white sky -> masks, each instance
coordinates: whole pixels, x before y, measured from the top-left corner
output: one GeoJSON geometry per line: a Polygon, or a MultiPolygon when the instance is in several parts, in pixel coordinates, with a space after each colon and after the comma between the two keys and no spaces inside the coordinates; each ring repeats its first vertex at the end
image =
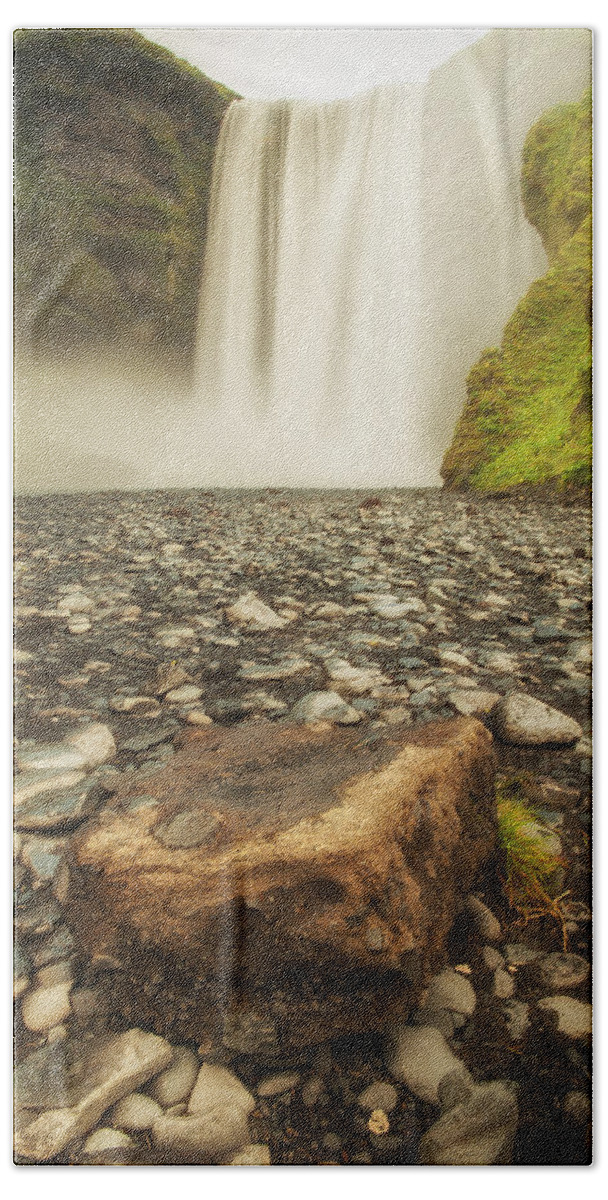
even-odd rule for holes
{"type": "Polygon", "coordinates": [[[195,65],[208,76],[249,98],[276,99],[284,97],[317,101],[346,97],[379,85],[423,81],[433,68],[488,32],[483,28],[369,28],[360,26],[335,28],[319,27],[258,27],[140,28],[139,32],[195,65]]]}

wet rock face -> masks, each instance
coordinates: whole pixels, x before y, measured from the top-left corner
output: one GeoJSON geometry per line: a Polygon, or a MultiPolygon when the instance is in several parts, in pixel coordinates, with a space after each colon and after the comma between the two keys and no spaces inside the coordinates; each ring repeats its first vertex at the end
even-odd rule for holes
{"type": "MultiPolygon", "coordinates": [[[[188,353],[194,346],[198,290],[213,154],[221,119],[233,94],[135,32],[127,29],[20,29],[15,38],[16,116],[16,253],[17,339],[20,347],[61,354],[68,348],[114,345],[162,348],[167,355],[176,349],[188,353]],[[141,239],[145,230],[147,251],[143,254],[141,239]]],[[[74,632],[88,632],[87,607],[71,605],[74,632]]]]}
{"type": "MultiPolygon", "coordinates": [[[[462,719],[427,726],[416,734],[390,731],[367,739],[356,730],[337,730],[333,724],[279,725],[261,721],[191,733],[168,765],[146,779],[146,803],[139,805],[127,779],[107,808],[72,840],[73,880],[69,906],[74,927],[89,952],[116,956],[132,980],[151,981],[149,1019],[165,1022],[168,1009],[161,990],[168,979],[174,989],[171,1009],[191,1037],[203,1036],[205,1023],[222,1021],[232,1029],[236,1010],[243,1026],[276,1026],[278,1041],[312,1041],[344,1029],[380,1027],[418,995],[477,870],[492,848],[494,836],[493,753],[489,732],[477,721],[462,719]]],[[[117,1007],[127,1008],[132,986],[116,997],[117,1007]]]]}

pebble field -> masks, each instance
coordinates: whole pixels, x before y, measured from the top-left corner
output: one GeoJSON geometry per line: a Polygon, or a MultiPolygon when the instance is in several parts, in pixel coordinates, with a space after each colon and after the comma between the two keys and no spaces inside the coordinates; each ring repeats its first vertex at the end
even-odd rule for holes
{"type": "Polygon", "coordinates": [[[18,1140],[17,1162],[117,1163],[218,1162],[237,1165],[367,1165],[451,1161],[476,1139],[497,1162],[571,1164],[589,1162],[591,646],[590,513],[584,505],[514,498],[470,498],[437,491],[155,491],[21,497],[16,504],[15,807],[17,1130],[38,1123],[34,1153],[18,1140]],[[493,877],[478,881],[464,921],[454,923],[442,971],[432,982],[422,1008],[392,1043],[374,1032],[310,1046],[271,1062],[248,1047],[178,1045],[129,1025],[107,1005],[109,965],[86,960],[65,920],[70,834],[111,796],[118,776],[132,775],[146,792],[146,778],[167,764],[184,729],[246,721],[327,720],[372,731],[458,716],[478,716],[495,733],[499,775],[523,771],[536,787],[543,836],[562,862],[561,923],[544,917],[522,924],[493,877]],[[446,1067],[434,1081],[423,1065],[444,1055],[446,1067]],[[77,1115],[57,1140],[57,1110],[77,1115]],[[103,1068],[89,1061],[98,1040],[106,1038],[103,1068]],[[101,1100],[91,1102],[94,1078],[101,1100]]]}

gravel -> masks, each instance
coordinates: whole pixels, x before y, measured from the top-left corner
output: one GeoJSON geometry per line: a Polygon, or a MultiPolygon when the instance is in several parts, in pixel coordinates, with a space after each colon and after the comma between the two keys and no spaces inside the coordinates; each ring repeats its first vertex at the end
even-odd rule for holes
{"type": "MultiPolygon", "coordinates": [[[[463,498],[432,490],[379,492],[363,507],[364,493],[272,490],[255,492],[121,492],[19,499],[16,526],[16,853],[18,1162],[232,1162],[236,1165],[415,1163],[474,1151],[478,1114],[492,1100],[495,1140],[486,1137],[485,1162],[511,1154],[513,1104],[502,1083],[518,1079],[520,1111],[512,1162],[588,1162],[589,914],[590,600],[589,517],[584,507],[505,498],[463,498]],[[404,723],[413,728],[461,714],[472,714],[509,740],[496,740],[499,768],[536,779],[544,835],[565,854],[563,912],[571,941],[565,953],[558,922],[519,924],[495,884],[471,880],[472,894],[438,967],[433,1006],[413,1014],[388,1043],[367,1033],[305,1051],[297,1061],[283,1062],[273,1029],[231,1010],[215,1046],[175,1045],[137,1029],[115,1028],[104,990],[122,964],[105,955],[92,962],[75,946],[61,909],[70,883],[69,838],[129,774],[142,804],[150,803],[146,777],[170,757],[182,732],[235,721],[316,719],[359,724],[366,734],[404,723]],[[90,1048],[108,1045],[94,1096],[90,1048]],[[82,1074],[84,1093],[74,1097],[69,1062],[82,1074]],[[278,1077],[284,1082],[264,1095],[258,1086],[278,1077]]],[[[192,819],[158,833],[182,847],[214,834],[192,819]]]]}

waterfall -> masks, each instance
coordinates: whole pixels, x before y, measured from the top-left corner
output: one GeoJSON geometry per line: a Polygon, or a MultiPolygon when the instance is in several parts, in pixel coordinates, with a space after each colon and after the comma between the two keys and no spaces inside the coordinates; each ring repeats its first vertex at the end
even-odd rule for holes
{"type": "Polygon", "coordinates": [[[381,88],[353,99],[320,105],[297,102],[234,101],[222,126],[215,163],[201,311],[198,379],[220,470],[225,468],[225,447],[234,458],[235,471],[251,483],[324,486],[396,483],[402,479],[403,448],[416,443],[420,404],[416,386],[415,358],[420,341],[421,299],[420,252],[421,248],[420,175],[422,92],[417,87],[381,88]]]}
{"type": "Polygon", "coordinates": [[[236,101],[225,116],[215,157],[201,292],[196,381],[190,390],[136,350],[126,367],[96,351],[90,359],[34,364],[18,373],[16,399],[19,491],[72,490],[121,487],[298,486],[430,486],[440,483],[439,468],[464,401],[467,374],[485,347],[499,344],[504,325],[529,284],[547,269],[539,234],[526,223],[519,197],[522,146],[531,124],[552,105],[579,99],[590,78],[590,37],[585,29],[496,29],[434,70],[424,84],[390,87],[331,103],[236,101]]]}
{"type": "Polygon", "coordinates": [[[496,30],[434,72],[426,84],[386,87],[334,103],[235,101],[226,114],[216,154],[201,302],[197,385],[206,450],[204,473],[208,484],[319,486],[437,486],[441,459],[464,401],[466,376],[484,346],[496,343],[518,299],[547,266],[539,236],[525,220],[519,193],[521,150],[529,126],[554,99],[577,97],[587,82],[589,63],[585,30],[496,30]]]}

